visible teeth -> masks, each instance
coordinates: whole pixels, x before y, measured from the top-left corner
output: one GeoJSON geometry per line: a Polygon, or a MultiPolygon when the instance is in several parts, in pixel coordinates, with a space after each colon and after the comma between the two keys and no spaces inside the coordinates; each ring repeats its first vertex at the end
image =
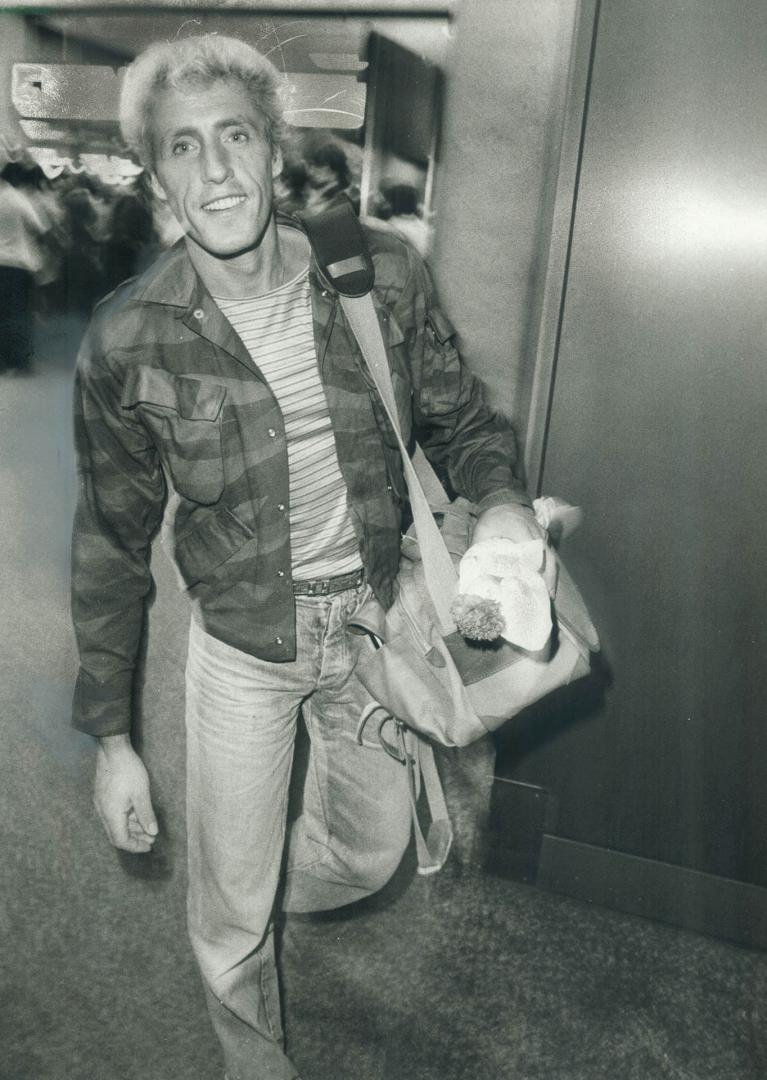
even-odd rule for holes
{"type": "Polygon", "coordinates": [[[212,211],[225,210],[233,207],[244,201],[245,196],[233,196],[219,199],[207,204],[202,208],[208,211],[212,211]]]}

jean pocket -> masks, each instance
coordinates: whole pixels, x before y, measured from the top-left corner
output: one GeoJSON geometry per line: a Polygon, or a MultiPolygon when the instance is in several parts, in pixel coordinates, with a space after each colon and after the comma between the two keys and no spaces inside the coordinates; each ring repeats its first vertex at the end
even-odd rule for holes
{"type": "Polygon", "coordinates": [[[225,479],[222,449],[222,413],[226,392],[225,387],[207,380],[178,375],[145,366],[138,366],[123,386],[122,408],[136,411],[152,435],[167,474],[174,489],[182,497],[202,505],[217,503],[224,491],[225,479]]]}

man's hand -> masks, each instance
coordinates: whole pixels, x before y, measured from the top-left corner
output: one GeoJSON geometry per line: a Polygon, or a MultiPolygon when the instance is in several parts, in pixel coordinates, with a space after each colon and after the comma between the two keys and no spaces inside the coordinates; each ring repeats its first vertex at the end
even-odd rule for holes
{"type": "Polygon", "coordinates": [[[556,595],[558,575],[558,567],[555,553],[548,547],[548,536],[546,531],[538,522],[532,509],[516,504],[500,504],[481,511],[478,516],[472,537],[472,544],[499,537],[505,538],[518,543],[535,540],[543,542],[544,548],[543,560],[540,569],[551,598],[556,595]]]}
{"type": "Polygon", "coordinates": [[[545,530],[538,523],[532,510],[517,504],[502,504],[482,510],[477,518],[471,542],[475,543],[497,537],[504,537],[516,542],[522,542],[539,539],[545,543],[547,538],[545,530]]]}
{"type": "Polygon", "coordinates": [[[158,828],[150,797],[148,774],[140,758],[132,748],[128,736],[116,735],[100,739],[97,753],[94,792],[94,805],[111,842],[115,847],[134,853],[145,853],[150,851],[158,833],[158,828]]]}

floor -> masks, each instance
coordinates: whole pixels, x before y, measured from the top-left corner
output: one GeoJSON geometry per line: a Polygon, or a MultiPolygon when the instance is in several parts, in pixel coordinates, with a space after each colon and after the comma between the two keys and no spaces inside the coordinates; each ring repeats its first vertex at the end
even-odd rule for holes
{"type": "MultiPolygon", "coordinates": [[[[152,610],[141,738],[163,827],[157,851],[146,857],[121,856],[107,845],[90,805],[93,746],[69,726],[69,701],[76,660],[67,611],[68,535],[74,489],[70,448],[71,343],[77,326],[41,326],[38,363],[29,376],[0,376],[0,472],[3,618],[0,622],[0,707],[5,741],[0,770],[0,818],[3,836],[0,870],[0,1080],[222,1080],[218,1049],[207,1023],[201,989],[184,937],[183,740],[180,709],[186,608],[168,561],[156,551],[157,598],[152,610]]],[[[307,1080],[730,1080],[756,1080],[767,1075],[767,956],[573,901],[453,860],[439,876],[421,878],[408,857],[394,882],[381,896],[331,917],[291,919],[281,941],[289,1051],[307,1080]]]]}

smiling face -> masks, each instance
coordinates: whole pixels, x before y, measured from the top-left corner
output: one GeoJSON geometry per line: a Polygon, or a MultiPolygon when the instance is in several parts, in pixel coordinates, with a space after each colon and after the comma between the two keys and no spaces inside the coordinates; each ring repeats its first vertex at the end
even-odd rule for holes
{"type": "Polygon", "coordinates": [[[272,221],[272,181],[283,165],[280,151],[273,152],[266,138],[264,120],[240,81],[219,81],[188,93],[166,88],[156,97],[150,121],[154,161],[152,181],[156,195],[168,204],[190,240],[214,259],[231,259],[257,249],[272,221]]]}

